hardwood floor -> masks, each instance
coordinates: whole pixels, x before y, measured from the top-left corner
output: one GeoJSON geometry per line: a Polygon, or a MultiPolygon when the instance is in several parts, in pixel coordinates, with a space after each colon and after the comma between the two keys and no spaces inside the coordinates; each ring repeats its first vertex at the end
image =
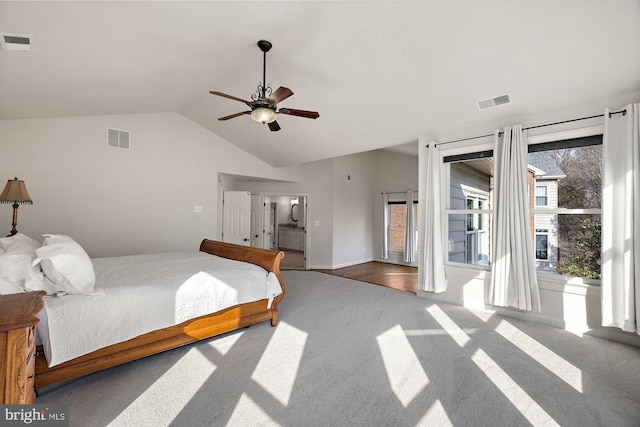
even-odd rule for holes
{"type": "Polygon", "coordinates": [[[417,293],[418,281],[418,271],[417,267],[407,266],[373,261],[352,266],[330,270],[313,270],[325,273],[374,284],[412,293],[417,293]]]}
{"type": "Polygon", "coordinates": [[[304,270],[305,266],[304,255],[304,251],[299,251],[279,249],[285,252],[285,256],[282,260],[280,264],[280,270],[304,270]]]}

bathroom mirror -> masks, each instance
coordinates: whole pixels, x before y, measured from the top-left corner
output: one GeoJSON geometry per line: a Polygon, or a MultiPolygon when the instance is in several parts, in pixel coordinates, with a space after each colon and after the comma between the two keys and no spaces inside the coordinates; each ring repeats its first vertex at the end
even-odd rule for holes
{"type": "Polygon", "coordinates": [[[298,205],[299,204],[295,203],[291,205],[290,217],[293,222],[298,222],[299,218],[298,205]]]}

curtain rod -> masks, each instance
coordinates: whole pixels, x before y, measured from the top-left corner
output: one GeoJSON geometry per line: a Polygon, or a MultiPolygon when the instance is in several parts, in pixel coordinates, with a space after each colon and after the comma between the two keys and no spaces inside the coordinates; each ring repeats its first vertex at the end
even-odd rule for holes
{"type": "MultiPolygon", "coordinates": [[[[543,127],[561,124],[578,121],[601,117],[604,117],[604,114],[600,114],[591,116],[573,119],[551,123],[550,123],[522,128],[525,130],[543,127]]],[[[488,135],[483,135],[454,140],[441,143],[437,143],[434,145],[438,146],[452,143],[493,136],[495,134],[486,134],[488,135]]],[[[616,112],[609,112],[609,118],[616,114],[626,115],[626,109],[616,112]]],[[[499,131],[499,135],[503,134],[499,131]]]]}

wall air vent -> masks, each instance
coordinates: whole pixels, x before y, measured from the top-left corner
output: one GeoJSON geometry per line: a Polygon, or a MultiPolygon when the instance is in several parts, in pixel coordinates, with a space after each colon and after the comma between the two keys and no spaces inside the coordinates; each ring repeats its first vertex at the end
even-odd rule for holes
{"type": "Polygon", "coordinates": [[[107,128],[107,147],[124,149],[129,150],[130,148],[130,132],[125,130],[115,129],[111,128],[107,128]]]}
{"type": "Polygon", "coordinates": [[[494,107],[501,105],[508,104],[511,102],[511,97],[509,93],[478,101],[477,100],[478,110],[482,110],[494,107]]]}
{"type": "Polygon", "coordinates": [[[0,49],[7,51],[15,51],[30,52],[32,49],[33,36],[27,35],[23,35],[4,33],[0,33],[0,49]]]}

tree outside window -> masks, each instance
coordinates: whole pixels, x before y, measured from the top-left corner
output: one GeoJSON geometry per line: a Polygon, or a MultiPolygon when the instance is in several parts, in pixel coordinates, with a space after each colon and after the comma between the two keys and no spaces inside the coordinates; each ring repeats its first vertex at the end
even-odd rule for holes
{"type": "MultiPolygon", "coordinates": [[[[549,200],[548,209],[533,209],[537,221],[544,217],[548,219],[550,226],[548,237],[548,257],[554,255],[555,265],[551,265],[553,271],[559,274],[599,280],[601,269],[601,229],[602,151],[602,145],[591,145],[587,146],[577,146],[544,151],[535,154],[545,156],[549,162],[547,168],[558,167],[564,176],[557,180],[557,194],[553,203],[549,200]],[[555,240],[551,242],[552,235],[555,240]]],[[[542,263],[537,271],[550,271],[542,263]]],[[[538,191],[536,187],[536,207],[538,207],[538,191]]],[[[538,241],[536,235],[536,254],[538,241]]]]}

